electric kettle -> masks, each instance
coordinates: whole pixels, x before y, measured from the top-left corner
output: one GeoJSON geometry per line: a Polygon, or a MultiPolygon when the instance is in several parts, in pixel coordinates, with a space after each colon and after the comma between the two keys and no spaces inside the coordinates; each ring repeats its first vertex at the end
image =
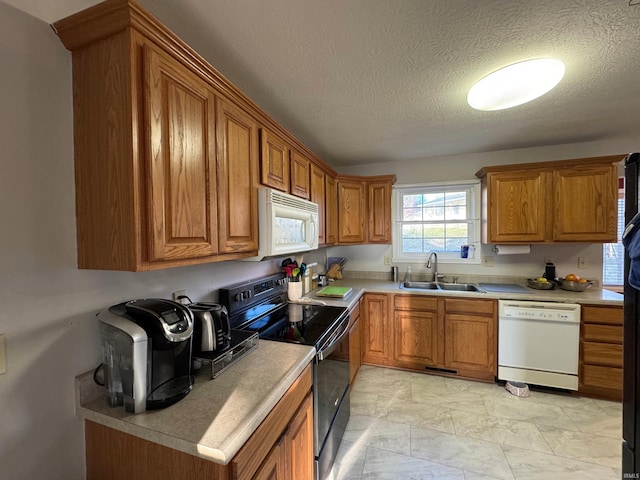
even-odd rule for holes
{"type": "Polygon", "coordinates": [[[193,355],[224,351],[230,346],[231,332],[228,313],[226,307],[218,304],[205,302],[191,303],[186,306],[193,312],[194,320],[193,347],[193,355]]]}

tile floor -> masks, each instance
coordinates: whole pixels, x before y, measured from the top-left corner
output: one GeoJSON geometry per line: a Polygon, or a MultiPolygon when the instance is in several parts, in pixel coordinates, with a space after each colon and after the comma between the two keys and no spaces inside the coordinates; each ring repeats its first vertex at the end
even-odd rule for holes
{"type": "Polygon", "coordinates": [[[582,479],[604,480],[621,478],[621,404],[558,393],[533,391],[530,398],[518,398],[507,392],[502,386],[369,366],[362,366],[351,394],[351,417],[329,480],[473,480],[510,479],[543,480],[582,479]]]}

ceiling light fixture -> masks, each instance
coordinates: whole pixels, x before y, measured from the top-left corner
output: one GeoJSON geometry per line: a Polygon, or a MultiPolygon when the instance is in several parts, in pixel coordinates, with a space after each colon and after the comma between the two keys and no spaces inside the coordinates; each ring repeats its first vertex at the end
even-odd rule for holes
{"type": "Polygon", "coordinates": [[[476,83],[470,90],[467,97],[467,103],[476,110],[491,111],[511,108],[531,101],[543,95],[555,87],[564,76],[565,66],[561,60],[543,58],[519,62],[502,68],[486,76],[476,83]]]}

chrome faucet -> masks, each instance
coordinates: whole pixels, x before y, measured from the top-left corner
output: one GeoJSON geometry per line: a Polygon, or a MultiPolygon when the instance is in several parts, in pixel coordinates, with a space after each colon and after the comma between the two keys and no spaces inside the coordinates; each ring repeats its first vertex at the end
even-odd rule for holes
{"type": "Polygon", "coordinates": [[[431,268],[432,264],[432,258],[433,258],[434,280],[435,282],[439,282],[438,281],[437,252],[430,252],[426,265],[427,268],[431,268]]]}

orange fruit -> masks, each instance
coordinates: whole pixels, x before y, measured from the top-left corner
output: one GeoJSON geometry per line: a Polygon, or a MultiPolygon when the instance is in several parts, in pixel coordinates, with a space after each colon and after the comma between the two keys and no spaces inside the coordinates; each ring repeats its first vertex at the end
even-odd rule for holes
{"type": "Polygon", "coordinates": [[[566,274],[565,280],[567,281],[571,281],[578,282],[580,279],[580,277],[572,273],[571,273],[567,275],[566,274]]]}
{"type": "Polygon", "coordinates": [[[587,283],[587,279],[585,278],[580,278],[579,281],[579,283],[587,283]]]}

